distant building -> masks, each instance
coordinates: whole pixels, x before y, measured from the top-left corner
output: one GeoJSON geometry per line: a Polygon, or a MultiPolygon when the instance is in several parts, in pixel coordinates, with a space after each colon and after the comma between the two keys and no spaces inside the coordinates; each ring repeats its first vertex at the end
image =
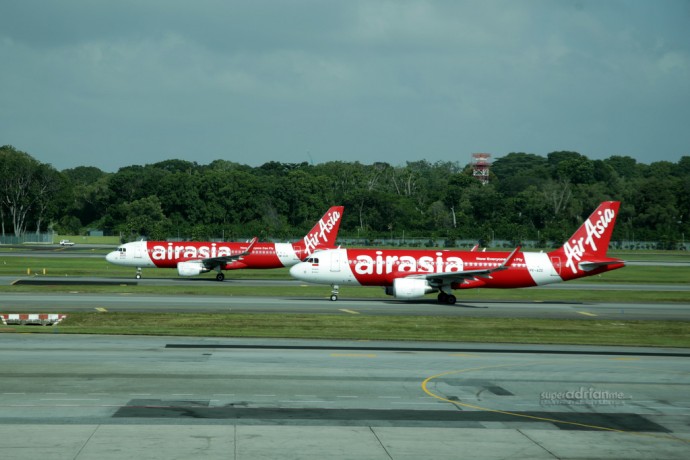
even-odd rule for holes
{"type": "Polygon", "coordinates": [[[472,160],[473,176],[479,180],[485,186],[489,181],[489,172],[491,164],[491,154],[487,153],[473,153],[472,156],[472,160]]]}

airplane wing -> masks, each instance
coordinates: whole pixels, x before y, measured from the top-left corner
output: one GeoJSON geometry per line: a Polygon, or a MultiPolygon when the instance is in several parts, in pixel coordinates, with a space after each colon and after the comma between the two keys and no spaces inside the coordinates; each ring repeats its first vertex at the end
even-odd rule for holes
{"type": "Polygon", "coordinates": [[[494,272],[505,270],[509,267],[516,255],[520,251],[520,246],[517,246],[511,253],[499,266],[493,268],[447,272],[423,274],[410,275],[408,278],[418,278],[428,280],[431,285],[441,286],[463,281],[490,276],[494,272]]]}
{"type": "Polygon", "coordinates": [[[245,256],[249,255],[252,251],[254,246],[258,240],[258,237],[254,237],[247,248],[244,252],[232,255],[209,258],[201,259],[200,261],[204,266],[205,268],[210,270],[222,265],[229,263],[236,260],[241,260],[245,256]]]}

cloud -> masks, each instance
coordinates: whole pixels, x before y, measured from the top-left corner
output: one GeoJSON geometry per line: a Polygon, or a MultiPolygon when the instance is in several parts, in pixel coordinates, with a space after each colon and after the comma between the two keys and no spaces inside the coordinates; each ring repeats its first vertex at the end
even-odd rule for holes
{"type": "Polygon", "coordinates": [[[659,158],[647,152],[658,151],[671,160],[690,153],[690,141],[681,121],[690,118],[687,26],[690,9],[683,1],[654,2],[598,1],[553,2],[544,0],[471,2],[444,0],[421,0],[324,2],[315,0],[279,1],[105,1],[67,0],[59,2],[27,1],[0,4],[0,16],[8,19],[0,34],[0,60],[9,64],[0,75],[0,143],[9,143],[59,167],[92,164],[110,170],[127,165],[179,157],[204,162],[220,158],[259,164],[266,161],[294,161],[308,153],[318,161],[347,158],[361,161],[468,160],[472,151],[489,151],[499,155],[518,150],[544,154],[553,150],[574,149],[592,157],[626,154],[648,162],[659,158]]]}

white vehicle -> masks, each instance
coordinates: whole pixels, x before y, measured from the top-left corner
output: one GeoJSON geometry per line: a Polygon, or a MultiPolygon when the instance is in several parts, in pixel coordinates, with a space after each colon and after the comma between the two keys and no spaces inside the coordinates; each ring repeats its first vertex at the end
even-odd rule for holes
{"type": "Polygon", "coordinates": [[[73,246],[75,243],[65,239],[66,240],[61,240],[59,244],[62,246],[73,246]]]}

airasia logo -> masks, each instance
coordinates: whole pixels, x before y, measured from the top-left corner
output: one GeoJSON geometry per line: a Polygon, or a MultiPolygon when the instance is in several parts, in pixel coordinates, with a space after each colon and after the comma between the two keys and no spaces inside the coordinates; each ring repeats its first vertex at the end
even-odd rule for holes
{"type": "Polygon", "coordinates": [[[307,254],[311,254],[315,249],[324,244],[328,243],[329,239],[327,235],[329,235],[341,217],[341,213],[338,211],[334,211],[328,215],[328,220],[320,219],[318,223],[318,229],[310,233],[304,237],[305,251],[306,249],[307,254]]]}
{"type": "Polygon", "coordinates": [[[200,259],[229,256],[233,254],[230,247],[226,246],[217,246],[215,242],[210,245],[195,246],[175,245],[172,243],[168,243],[167,246],[159,245],[154,245],[151,249],[151,260],[168,260],[191,259],[200,259]]]}
{"type": "Polygon", "coordinates": [[[420,273],[431,273],[458,272],[463,270],[464,264],[462,259],[458,257],[448,257],[444,259],[442,252],[435,252],[436,257],[430,256],[424,256],[417,258],[407,255],[398,256],[396,255],[387,255],[384,257],[382,251],[376,251],[376,258],[366,255],[359,255],[355,257],[354,270],[356,274],[364,275],[379,274],[389,274],[395,272],[420,273]]]}
{"type": "Polygon", "coordinates": [[[615,218],[615,211],[612,209],[606,209],[598,212],[599,217],[593,224],[589,219],[584,223],[585,235],[565,243],[563,247],[566,258],[566,267],[570,268],[573,274],[578,273],[578,268],[577,263],[581,261],[583,256],[587,253],[598,252],[597,242],[606,232],[610,224],[615,218]]]}

